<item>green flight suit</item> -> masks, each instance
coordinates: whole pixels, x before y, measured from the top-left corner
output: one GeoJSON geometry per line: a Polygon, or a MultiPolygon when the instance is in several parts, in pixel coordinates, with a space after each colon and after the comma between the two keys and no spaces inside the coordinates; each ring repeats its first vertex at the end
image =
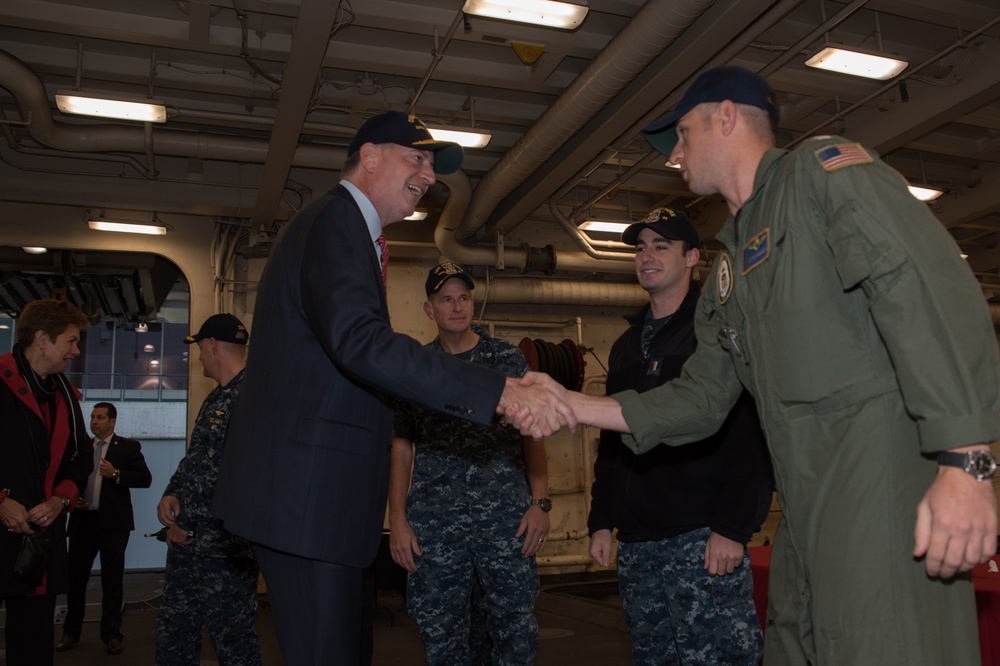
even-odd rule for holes
{"type": "Polygon", "coordinates": [[[912,555],[916,507],[936,475],[934,452],[1000,438],[998,346],[981,290],[949,234],[921,203],[910,195],[901,176],[858,145],[837,136],[808,140],[792,152],[770,149],[758,165],[753,193],[735,219],[730,219],[717,238],[723,245],[699,302],[696,324],[698,347],[679,379],[650,392],[616,394],[633,435],[623,440],[638,453],[664,442],[673,446],[704,438],[720,425],[743,386],[754,396],[767,437],[784,518],[773,548],[764,663],[858,666],[979,665],[976,607],[968,574],[946,582],[929,578],[912,555]]]}

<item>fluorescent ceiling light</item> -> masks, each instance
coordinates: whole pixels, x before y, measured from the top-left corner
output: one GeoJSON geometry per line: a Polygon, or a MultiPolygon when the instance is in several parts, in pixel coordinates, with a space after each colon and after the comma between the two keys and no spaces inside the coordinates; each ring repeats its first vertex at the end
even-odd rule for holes
{"type": "Polygon", "coordinates": [[[435,140],[442,141],[450,141],[458,144],[465,148],[483,148],[491,141],[491,133],[487,130],[475,131],[477,130],[463,130],[452,128],[433,127],[428,125],[427,128],[435,140]]]}
{"type": "Polygon", "coordinates": [[[166,122],[166,109],[162,103],[151,101],[129,101],[96,97],[77,92],[58,92],[55,96],[57,106],[59,110],[65,113],[134,121],[162,123],[166,122]]]}
{"type": "Polygon", "coordinates": [[[680,170],[680,165],[666,160],[665,165],[666,167],[671,169],[680,170]]]}
{"type": "Polygon", "coordinates": [[[588,6],[583,5],[545,0],[466,0],[463,9],[463,13],[517,22],[534,24],[563,29],[573,30],[580,25],[588,13],[588,6]]]}
{"type": "Polygon", "coordinates": [[[10,329],[10,325],[6,324],[0,324],[0,329],[8,330],[10,329]]]}
{"type": "Polygon", "coordinates": [[[23,251],[30,254],[34,254],[38,255],[47,253],[47,248],[43,247],[22,247],[23,251]]]}
{"type": "Polygon", "coordinates": [[[135,330],[136,332],[141,333],[145,333],[148,331],[148,327],[146,323],[145,322],[141,322],[136,325],[135,330]]]}
{"type": "Polygon", "coordinates": [[[412,214],[404,219],[406,221],[418,221],[423,220],[428,216],[426,211],[415,210],[412,214]]]}
{"type": "Polygon", "coordinates": [[[165,235],[167,231],[166,227],[158,225],[146,224],[137,224],[133,223],[104,220],[88,220],[89,227],[94,230],[155,235],[165,235]]]}
{"type": "Polygon", "coordinates": [[[921,201],[929,203],[934,201],[943,194],[943,191],[938,189],[932,188],[928,186],[922,186],[908,185],[908,188],[911,194],[916,198],[921,201]]]}
{"type": "Polygon", "coordinates": [[[840,48],[827,46],[805,62],[807,66],[863,77],[881,80],[891,79],[903,71],[907,66],[907,61],[888,57],[884,55],[859,49],[840,48]]]}
{"type": "Polygon", "coordinates": [[[588,220],[579,225],[579,230],[607,233],[622,233],[632,223],[625,223],[605,221],[595,220],[588,220]]]}

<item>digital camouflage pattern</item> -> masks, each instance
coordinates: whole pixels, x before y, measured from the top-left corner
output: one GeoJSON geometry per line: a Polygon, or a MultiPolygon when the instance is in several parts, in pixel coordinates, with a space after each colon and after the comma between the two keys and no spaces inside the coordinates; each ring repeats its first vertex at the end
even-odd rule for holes
{"type": "Polygon", "coordinates": [[[249,542],[223,529],[221,520],[211,515],[211,505],[226,437],[230,414],[241,386],[244,373],[240,372],[225,386],[217,386],[206,398],[196,418],[188,450],[166,487],[163,496],[176,496],[180,502],[181,511],[177,519],[178,527],[194,533],[194,542],[186,548],[197,554],[214,557],[235,556],[240,557],[253,556],[249,542]]]}
{"type": "Polygon", "coordinates": [[[200,555],[181,548],[171,548],[167,556],[163,602],[156,621],[156,658],[158,666],[196,666],[201,663],[202,627],[206,623],[220,664],[231,666],[258,666],[262,664],[259,641],[254,627],[258,614],[257,593],[258,569],[254,557],[212,557],[200,555]]]}
{"type": "MultiPolygon", "coordinates": [[[[519,554],[524,540],[513,537],[531,500],[522,453],[523,438],[516,429],[497,420],[487,429],[401,402],[396,406],[395,435],[414,442],[414,465],[411,488],[407,500],[407,518],[424,555],[415,559],[418,571],[408,576],[407,605],[421,632],[428,666],[470,664],[470,604],[474,575],[478,575],[482,587],[483,605],[492,642],[492,663],[511,665],[534,663],[539,631],[533,610],[539,587],[536,562],[519,554]]],[[[472,328],[481,337],[476,347],[458,358],[499,370],[512,377],[521,377],[529,370],[521,351],[508,342],[492,338],[479,327],[472,328]]],[[[443,351],[437,339],[427,346],[443,351]]],[[[477,653],[482,639],[477,639],[477,653]]]]}
{"type": "Polygon", "coordinates": [[[702,528],[659,541],[619,542],[617,557],[620,593],[633,647],[633,663],[637,666],[676,666],[692,664],[709,664],[739,666],[756,666],[763,654],[763,637],[753,601],[753,585],[751,564],[745,550],[742,564],[731,574],[711,577],[703,566],[706,544],[711,532],[710,528],[702,528]]]}
{"type": "Polygon", "coordinates": [[[210,508],[226,437],[230,414],[240,389],[244,374],[241,370],[226,386],[218,386],[206,397],[196,419],[188,451],[164,491],[164,496],[173,495],[179,499],[181,512],[177,519],[178,526],[194,533],[194,541],[188,546],[168,549],[162,602],[156,623],[156,655],[159,666],[186,666],[200,663],[203,624],[207,624],[220,663],[238,666],[261,664],[259,640],[254,627],[258,613],[257,592],[258,568],[249,543],[223,529],[221,521],[211,515],[210,508]]]}

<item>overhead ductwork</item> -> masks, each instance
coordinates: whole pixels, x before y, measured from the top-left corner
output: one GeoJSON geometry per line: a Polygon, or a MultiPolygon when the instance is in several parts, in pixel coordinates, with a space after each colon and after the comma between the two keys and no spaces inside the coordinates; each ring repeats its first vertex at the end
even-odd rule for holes
{"type": "MultiPolygon", "coordinates": [[[[49,148],[70,152],[94,153],[111,152],[126,152],[146,155],[151,143],[152,153],[156,155],[251,163],[265,163],[269,143],[265,140],[246,137],[235,137],[176,131],[158,127],[148,138],[143,126],[128,126],[113,124],[79,126],[59,122],[54,119],[44,87],[36,74],[21,61],[7,52],[0,50],[0,85],[12,93],[30,137],[49,148]]],[[[300,144],[295,153],[295,165],[308,168],[328,169],[332,163],[341,162],[346,158],[346,150],[329,147],[300,144]]]]}
{"type": "Polygon", "coordinates": [[[596,115],[700,16],[714,4],[715,0],[649,0],[536,122],[487,174],[481,182],[456,234],[459,242],[472,239],[503,199],[525,180],[596,115]]]}

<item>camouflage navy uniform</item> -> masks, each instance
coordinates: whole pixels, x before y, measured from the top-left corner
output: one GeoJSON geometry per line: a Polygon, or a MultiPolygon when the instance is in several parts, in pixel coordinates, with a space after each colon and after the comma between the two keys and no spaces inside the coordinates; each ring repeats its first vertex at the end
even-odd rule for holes
{"type": "MultiPolygon", "coordinates": [[[[514,427],[495,422],[487,429],[401,402],[396,406],[395,435],[414,442],[415,451],[411,488],[407,500],[407,518],[424,554],[415,558],[418,570],[408,576],[407,604],[423,639],[428,666],[470,664],[470,598],[474,573],[482,585],[493,663],[509,665],[532,664],[537,647],[538,628],[533,609],[539,587],[536,560],[521,556],[522,539],[513,537],[531,500],[522,453],[522,437],[514,427]]],[[[491,337],[479,327],[472,328],[481,338],[473,349],[457,357],[496,369],[512,377],[522,377],[529,369],[523,356],[514,345],[491,337]]],[[[427,346],[443,351],[437,338],[427,346]]]]}
{"type": "Polygon", "coordinates": [[[156,655],[159,666],[200,664],[203,623],[207,623],[210,636],[221,665],[261,665],[259,640],[254,627],[258,612],[257,595],[258,568],[248,542],[224,530],[220,521],[209,514],[232,406],[238,394],[243,377],[242,371],[224,386],[217,386],[204,401],[195,422],[188,451],[164,491],[164,496],[176,496],[180,502],[181,512],[177,519],[178,528],[193,532],[194,540],[189,546],[168,549],[162,604],[156,621],[156,655]]]}

